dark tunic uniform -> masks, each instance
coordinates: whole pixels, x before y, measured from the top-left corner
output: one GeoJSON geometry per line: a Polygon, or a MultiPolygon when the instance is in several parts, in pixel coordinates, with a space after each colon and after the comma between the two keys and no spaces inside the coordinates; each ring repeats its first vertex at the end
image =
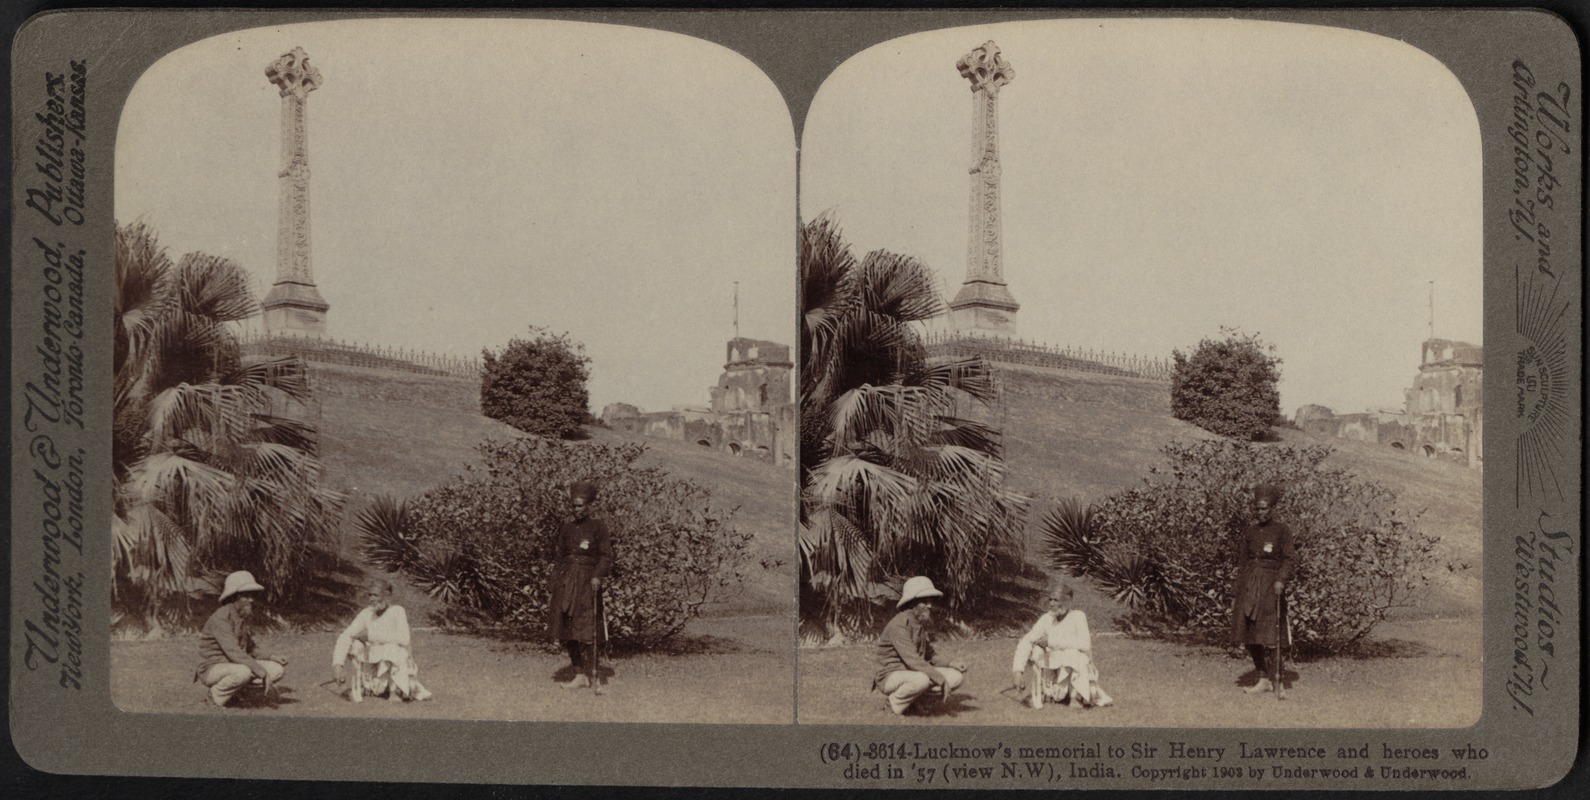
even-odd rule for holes
{"type": "Polygon", "coordinates": [[[1233,595],[1233,637],[1238,644],[1256,644],[1272,647],[1278,646],[1278,614],[1282,613],[1272,585],[1277,581],[1289,581],[1296,563],[1296,553],[1293,536],[1288,526],[1272,520],[1266,524],[1248,526],[1239,545],[1237,575],[1233,595]]]}
{"type": "Polygon", "coordinates": [[[549,610],[549,629],[554,641],[595,642],[602,632],[595,604],[595,597],[589,581],[594,577],[606,578],[611,571],[613,560],[610,535],[602,522],[591,517],[583,520],[562,524],[554,544],[555,560],[551,583],[552,598],[549,610]]]}

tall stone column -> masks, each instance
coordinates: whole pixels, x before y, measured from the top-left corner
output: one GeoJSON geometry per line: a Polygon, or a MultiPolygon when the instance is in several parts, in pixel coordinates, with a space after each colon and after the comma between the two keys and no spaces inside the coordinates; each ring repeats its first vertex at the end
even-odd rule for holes
{"type": "Polygon", "coordinates": [[[951,322],[957,333],[1015,336],[1018,304],[1007,288],[1002,275],[1000,189],[1001,170],[998,158],[998,96],[1000,88],[1013,79],[1014,73],[993,41],[988,41],[959,60],[956,65],[961,75],[970,81],[974,108],[967,271],[965,281],[951,304],[951,322]]]}
{"type": "Polygon", "coordinates": [[[309,64],[303,48],[296,47],[267,67],[265,73],[269,81],[278,88],[282,103],[280,136],[282,163],[279,173],[277,279],[262,303],[266,330],[272,336],[291,335],[320,338],[325,336],[328,304],[320,295],[312,277],[306,97],[322,83],[319,71],[309,64]]]}

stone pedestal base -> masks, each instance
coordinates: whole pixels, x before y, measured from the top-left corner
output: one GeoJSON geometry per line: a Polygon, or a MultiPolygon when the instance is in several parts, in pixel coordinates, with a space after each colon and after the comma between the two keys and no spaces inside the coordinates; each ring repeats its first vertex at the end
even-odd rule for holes
{"type": "Polygon", "coordinates": [[[294,336],[310,338],[326,338],[326,317],[329,307],[313,284],[281,282],[274,285],[262,303],[264,321],[267,334],[271,336],[294,336]]]}
{"type": "Polygon", "coordinates": [[[951,310],[951,321],[954,331],[959,334],[974,336],[993,336],[1005,338],[1016,338],[1016,330],[1015,312],[979,306],[962,307],[951,310]]]}
{"type": "Polygon", "coordinates": [[[972,335],[988,335],[1012,338],[1016,337],[1016,313],[1020,306],[1014,299],[1004,284],[984,281],[969,281],[963,285],[950,305],[951,311],[950,317],[952,326],[957,333],[972,335]]]}

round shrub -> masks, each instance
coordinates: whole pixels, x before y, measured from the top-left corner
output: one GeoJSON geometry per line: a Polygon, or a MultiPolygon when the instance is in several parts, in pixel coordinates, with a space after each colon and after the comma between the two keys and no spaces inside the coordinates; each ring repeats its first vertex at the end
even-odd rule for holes
{"type": "Polygon", "coordinates": [[[577,480],[594,480],[602,487],[592,515],[604,521],[612,536],[616,563],[603,593],[609,636],[617,644],[646,646],[678,633],[708,603],[737,587],[750,538],[728,524],[732,512],[712,507],[708,491],[692,482],[671,478],[662,470],[634,466],[645,448],[639,444],[600,445],[533,438],[482,443],[483,467],[406,503],[382,500],[358,518],[365,555],[378,566],[407,575],[417,586],[449,604],[458,617],[474,616],[482,627],[502,628],[527,639],[545,634],[554,535],[570,511],[568,485],[577,480]]]}
{"type": "Polygon", "coordinates": [[[1411,606],[1428,579],[1439,539],[1418,529],[1416,516],[1398,510],[1393,490],[1321,464],[1332,451],[1328,446],[1293,447],[1212,440],[1192,444],[1174,443],[1164,449],[1169,464],[1151,469],[1143,485],[1117,494],[1085,512],[1077,501],[1065,505],[1041,521],[1050,564],[1075,576],[1090,578],[1132,610],[1121,622],[1130,630],[1156,636],[1219,640],[1228,636],[1238,543],[1251,518],[1252,486],[1262,483],[1278,484],[1284,492],[1274,518],[1292,527],[1300,559],[1286,593],[1294,644],[1307,652],[1337,652],[1365,636],[1395,608],[1411,606]]]}
{"type": "Polygon", "coordinates": [[[590,361],[582,345],[570,339],[567,334],[555,334],[544,328],[531,326],[531,339],[514,338],[497,354],[486,348],[482,353],[480,405],[482,414],[531,434],[567,438],[581,438],[581,426],[590,420],[588,386],[590,361]]]}
{"type": "Polygon", "coordinates": [[[1262,439],[1280,417],[1278,385],[1281,359],[1274,354],[1274,348],[1253,335],[1243,334],[1231,328],[1222,328],[1222,339],[1204,339],[1190,355],[1174,350],[1171,395],[1172,415],[1219,435],[1245,440],[1262,439]]]}

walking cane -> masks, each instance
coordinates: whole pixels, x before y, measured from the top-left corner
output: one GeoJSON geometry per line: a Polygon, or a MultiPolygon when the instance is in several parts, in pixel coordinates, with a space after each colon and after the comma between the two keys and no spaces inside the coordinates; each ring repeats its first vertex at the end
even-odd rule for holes
{"type": "Polygon", "coordinates": [[[601,600],[602,600],[601,589],[593,587],[593,609],[602,625],[601,635],[593,642],[590,672],[590,678],[594,695],[602,695],[603,693],[600,683],[600,672],[599,667],[600,649],[606,638],[606,622],[601,600]]]}
{"type": "Polygon", "coordinates": [[[1287,642],[1286,627],[1284,616],[1284,590],[1276,592],[1277,618],[1277,634],[1276,671],[1274,688],[1278,701],[1285,699],[1284,680],[1284,648],[1287,642]]]}

